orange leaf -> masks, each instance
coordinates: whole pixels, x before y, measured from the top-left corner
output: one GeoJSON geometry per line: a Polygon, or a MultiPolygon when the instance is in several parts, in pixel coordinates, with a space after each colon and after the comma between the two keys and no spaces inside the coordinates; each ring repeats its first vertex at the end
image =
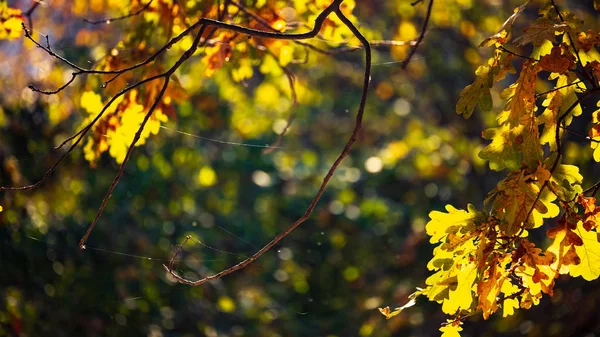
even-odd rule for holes
{"type": "Polygon", "coordinates": [[[563,50],[561,46],[556,46],[552,48],[551,53],[542,57],[539,63],[542,69],[550,72],[562,74],[568,71],[574,64],[574,57],[569,53],[563,53],[563,50]]]}

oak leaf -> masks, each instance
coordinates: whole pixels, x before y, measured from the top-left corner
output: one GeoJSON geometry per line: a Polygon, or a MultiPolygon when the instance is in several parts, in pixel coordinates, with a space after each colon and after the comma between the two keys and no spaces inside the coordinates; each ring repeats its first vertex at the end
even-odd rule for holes
{"type": "Polygon", "coordinates": [[[563,46],[554,46],[552,49],[550,55],[543,55],[539,63],[543,70],[556,73],[563,73],[567,72],[570,68],[574,66],[575,62],[575,58],[569,52],[564,50],[563,46]]]}
{"type": "Polygon", "coordinates": [[[588,30],[587,32],[580,32],[577,38],[578,45],[579,45],[581,49],[585,52],[589,52],[596,45],[600,45],[600,35],[596,32],[592,30],[588,30]]]}
{"type": "Polygon", "coordinates": [[[579,204],[580,204],[584,207],[584,211],[583,226],[585,229],[589,231],[596,228],[600,225],[600,206],[596,206],[596,198],[594,197],[585,198],[585,197],[579,194],[578,200],[579,204]]]}
{"type": "Polygon", "coordinates": [[[580,259],[580,263],[576,265],[571,266],[569,274],[574,277],[582,276],[585,280],[589,281],[597,279],[600,275],[600,242],[597,231],[592,230],[588,231],[583,227],[583,223],[580,221],[577,225],[575,232],[580,236],[583,242],[582,246],[575,246],[576,252],[580,259]]]}
{"type": "Polygon", "coordinates": [[[490,46],[498,43],[502,44],[506,42],[506,39],[516,20],[525,9],[529,2],[529,0],[520,6],[514,9],[513,14],[504,22],[500,28],[497,33],[489,37],[482,41],[479,47],[486,46],[490,46]]]}
{"type": "Polygon", "coordinates": [[[552,20],[544,17],[541,17],[532,22],[524,31],[524,34],[513,40],[520,46],[532,43],[533,45],[538,47],[542,45],[545,40],[555,42],[555,36],[557,33],[570,32],[572,28],[565,22],[556,23],[552,20]]]}

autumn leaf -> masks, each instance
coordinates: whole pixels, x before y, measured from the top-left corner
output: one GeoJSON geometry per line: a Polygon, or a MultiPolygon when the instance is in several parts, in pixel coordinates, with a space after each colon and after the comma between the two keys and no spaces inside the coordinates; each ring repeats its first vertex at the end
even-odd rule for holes
{"type": "Polygon", "coordinates": [[[206,77],[210,77],[228,61],[232,53],[232,43],[234,36],[231,32],[227,32],[220,35],[212,41],[212,46],[205,47],[205,55],[202,60],[203,63],[206,64],[205,73],[206,77]]]}
{"type": "Polygon", "coordinates": [[[439,329],[442,333],[441,337],[460,337],[460,336],[459,332],[463,330],[460,326],[461,322],[460,321],[456,321],[448,320],[447,324],[443,326],[439,329]]]}
{"type": "Polygon", "coordinates": [[[101,96],[92,91],[85,91],[80,98],[80,106],[84,109],[91,114],[96,114],[100,112],[104,106],[101,96]]]}
{"type": "Polygon", "coordinates": [[[434,255],[428,266],[429,270],[437,271],[426,280],[427,287],[423,292],[429,299],[442,303],[442,309],[445,313],[453,314],[460,310],[470,310],[474,302],[474,286],[478,273],[478,264],[470,257],[477,254],[478,247],[477,243],[481,241],[480,231],[475,230],[480,222],[487,218],[484,214],[476,210],[474,206],[469,205],[467,211],[457,209],[448,204],[446,208],[448,213],[434,211],[430,213],[431,220],[426,226],[426,231],[431,237],[431,243],[442,242],[439,246],[434,249],[434,255]]]}
{"type": "Polygon", "coordinates": [[[589,132],[589,136],[592,141],[590,145],[593,150],[593,158],[596,162],[600,162],[600,102],[598,100],[597,105],[599,109],[595,110],[592,114],[592,122],[596,124],[592,126],[589,132]]]}
{"type": "Polygon", "coordinates": [[[583,223],[580,221],[577,225],[576,232],[584,243],[580,246],[575,246],[576,253],[580,260],[579,264],[571,266],[570,269],[569,274],[574,277],[582,276],[585,280],[590,281],[597,279],[600,275],[600,243],[598,233],[592,230],[588,231],[583,227],[583,223]]]}
{"type": "Polygon", "coordinates": [[[391,312],[389,306],[384,307],[386,308],[378,308],[379,312],[387,318],[385,319],[390,319],[399,314],[402,311],[396,310],[392,312],[392,310],[391,312]]]}
{"type": "Polygon", "coordinates": [[[542,104],[545,108],[542,114],[537,117],[538,124],[544,125],[543,130],[539,138],[540,145],[549,144],[552,151],[556,150],[556,129],[559,116],[560,108],[562,105],[562,93],[557,90],[548,94],[542,104]]]}
{"type": "MultiPolygon", "coordinates": [[[[541,185],[535,174],[528,174],[526,169],[522,169],[511,172],[509,176],[499,183],[496,187],[490,194],[494,196],[492,207],[495,216],[502,221],[499,225],[500,229],[504,235],[511,236],[516,234],[522,229],[535,228],[541,226],[543,222],[543,218],[552,218],[558,215],[559,209],[550,202],[556,198],[553,194],[541,191],[541,185]]],[[[535,173],[547,176],[549,173],[544,170],[539,170],[535,173]]]]}
{"type": "Polygon", "coordinates": [[[588,30],[587,32],[580,32],[578,36],[577,35],[577,40],[578,44],[583,51],[585,52],[589,52],[596,45],[600,45],[600,35],[596,32],[592,30],[588,30]]]}
{"type": "MultiPolygon", "coordinates": [[[[560,164],[555,168],[550,181],[550,189],[562,200],[574,200],[576,196],[583,192],[581,185],[584,177],[579,173],[579,169],[577,166],[564,164],[560,164]]],[[[545,161],[544,166],[547,167],[551,167],[553,163],[552,157],[545,161]]]]}
{"type": "Polygon", "coordinates": [[[578,195],[578,203],[582,205],[584,209],[584,213],[583,226],[587,231],[597,228],[600,224],[600,206],[596,206],[596,197],[591,197],[587,198],[582,195],[578,195]]]}
{"type": "Polygon", "coordinates": [[[477,104],[479,104],[480,108],[485,111],[490,111],[493,105],[490,90],[494,83],[503,80],[508,72],[515,72],[511,64],[513,55],[496,50],[494,56],[488,60],[488,64],[480,66],[476,71],[476,78],[474,82],[463,89],[456,106],[456,112],[461,115],[466,119],[471,116],[477,104]]]}
{"type": "Polygon", "coordinates": [[[556,260],[556,256],[551,252],[547,251],[543,252],[525,237],[519,240],[520,245],[514,257],[523,262],[515,269],[515,275],[520,278],[521,284],[525,289],[520,305],[528,305],[528,300],[532,301],[532,304],[537,304],[543,293],[552,295],[553,291],[554,283],[557,273],[555,269],[552,265],[556,260]]]}
{"type": "Polygon", "coordinates": [[[564,50],[564,45],[553,47],[550,54],[542,56],[539,64],[543,70],[547,71],[561,74],[567,72],[575,63],[575,59],[570,52],[564,50]]]}
{"type": "Polygon", "coordinates": [[[501,97],[507,100],[504,109],[500,114],[498,118],[499,127],[486,130],[482,133],[483,138],[492,140],[492,143],[482,150],[479,155],[482,159],[489,160],[491,169],[500,170],[506,168],[516,168],[520,162],[524,162],[530,167],[535,167],[543,154],[539,142],[539,132],[538,123],[535,116],[535,95],[534,86],[537,74],[541,69],[538,63],[528,60],[524,65],[518,80],[508,88],[503,91],[501,97]]]}
{"type": "Polygon", "coordinates": [[[585,70],[589,72],[593,73],[596,78],[600,78],[600,63],[598,60],[594,60],[592,61],[587,63],[584,67],[585,70]]]}
{"type": "Polygon", "coordinates": [[[482,41],[479,47],[486,46],[490,46],[498,43],[502,44],[506,42],[506,39],[513,25],[516,20],[525,9],[529,2],[529,0],[520,6],[514,9],[513,14],[504,22],[500,28],[497,33],[489,37],[482,41]]]}
{"type": "Polygon", "coordinates": [[[552,254],[557,258],[553,264],[552,267],[561,274],[567,274],[571,265],[577,265],[581,261],[576,251],[574,246],[580,246],[584,243],[575,231],[576,225],[569,221],[566,215],[559,219],[557,226],[548,230],[547,235],[549,238],[554,239],[553,243],[547,248],[547,252],[552,254]]]}
{"type": "Polygon", "coordinates": [[[564,22],[556,23],[552,20],[545,17],[541,17],[532,22],[524,31],[524,34],[513,40],[520,46],[531,43],[535,46],[541,46],[544,41],[547,40],[551,42],[555,42],[555,36],[557,33],[570,32],[571,28],[568,24],[564,22]]]}
{"type": "MultiPolygon", "coordinates": [[[[101,154],[108,151],[118,164],[123,162],[130,145],[139,129],[148,109],[142,103],[137,90],[132,90],[127,95],[119,97],[106,109],[102,118],[93,125],[91,135],[84,147],[85,157],[93,166],[101,154]]],[[[161,123],[167,122],[168,118],[160,108],[156,108],[141,133],[136,146],[144,145],[148,136],[158,134],[161,123]]],[[[101,96],[88,90],[81,96],[80,105],[89,112],[90,116],[84,121],[83,125],[87,125],[104,107],[101,96]]],[[[147,94],[152,94],[151,87],[147,89],[147,94]]]]}
{"type": "Polygon", "coordinates": [[[512,260],[512,254],[493,254],[486,264],[490,266],[485,270],[481,280],[477,285],[478,303],[478,309],[482,310],[484,319],[488,319],[490,315],[497,311],[498,307],[497,300],[504,283],[507,282],[508,271],[506,267],[512,260]]]}
{"type": "Polygon", "coordinates": [[[22,13],[20,9],[12,8],[8,7],[6,2],[2,1],[0,4],[0,39],[15,39],[20,38],[23,34],[23,17],[22,13]]]}
{"type": "Polygon", "coordinates": [[[501,292],[505,295],[502,303],[502,307],[503,311],[502,316],[506,317],[514,314],[514,310],[520,308],[520,300],[515,296],[519,294],[520,289],[517,285],[513,284],[511,280],[509,279],[503,282],[501,288],[501,292]]]}
{"type": "Polygon", "coordinates": [[[379,312],[386,317],[385,318],[385,319],[389,319],[397,315],[403,311],[403,310],[411,307],[417,304],[416,298],[420,295],[422,294],[421,288],[420,290],[414,293],[409,296],[409,301],[404,305],[395,309],[393,310],[395,311],[390,311],[390,307],[380,308],[379,307],[379,312]]]}
{"type": "Polygon", "coordinates": [[[429,236],[431,236],[430,241],[432,243],[442,242],[450,234],[460,233],[465,234],[475,230],[476,225],[476,221],[483,219],[483,214],[477,210],[473,205],[469,204],[466,211],[465,210],[457,209],[450,205],[446,206],[447,213],[437,211],[433,211],[428,215],[431,219],[426,225],[426,231],[429,236]]]}

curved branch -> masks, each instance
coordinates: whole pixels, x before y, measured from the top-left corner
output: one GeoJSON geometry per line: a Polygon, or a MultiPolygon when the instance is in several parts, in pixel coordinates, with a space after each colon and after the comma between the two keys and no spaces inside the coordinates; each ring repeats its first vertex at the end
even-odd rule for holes
{"type": "Polygon", "coordinates": [[[161,100],[169,84],[171,73],[169,73],[163,77],[165,77],[164,83],[156,99],[146,114],[131,143],[128,149],[125,157],[122,163],[120,164],[119,169],[100,206],[94,219],[79,242],[80,249],[85,249],[85,243],[98,221],[108,201],[124,172],[124,169],[132,153],[135,146],[139,140],[146,124],[161,100]]]}
{"type": "MultiPolygon", "coordinates": [[[[406,69],[409,63],[413,56],[416,52],[424,37],[426,33],[431,14],[434,0],[429,0],[429,2],[426,14],[422,28],[421,32],[414,45],[407,56],[402,62],[402,69],[406,69]]],[[[418,0],[412,4],[413,6],[424,0],[418,0]]]]}
{"type": "Polygon", "coordinates": [[[94,219],[79,242],[79,249],[85,249],[85,242],[86,242],[101,216],[111,195],[122,176],[126,165],[133,151],[135,146],[139,140],[146,124],[160,102],[168,86],[170,79],[173,74],[185,61],[191,57],[199,45],[202,33],[207,26],[202,26],[190,48],[186,51],[170,69],[156,77],[160,78],[160,77],[164,78],[164,84],[145,116],[136,133],[126,153],[126,155],[123,161],[120,165],[117,173],[114,178],[112,183],[107,191],[94,219]]]}
{"type": "Polygon", "coordinates": [[[328,183],[339,165],[349,153],[353,145],[357,139],[362,126],[362,122],[367,99],[371,75],[371,47],[369,42],[346,16],[339,10],[339,1],[333,1],[337,5],[332,10],[360,41],[363,45],[365,52],[365,68],[363,85],[361,98],[355,121],[354,129],[344,148],[332,165],[325,177],[324,177],[317,193],[314,197],[303,215],[290,226],[264,246],[253,255],[237,264],[210,276],[205,277],[199,280],[195,281],[188,280],[176,273],[173,268],[173,263],[179,250],[176,250],[168,265],[163,265],[167,272],[173,276],[178,282],[189,285],[197,286],[212,280],[218,279],[224,276],[244,268],[256,260],[308,219],[311,215],[322,195],[328,183]]]}
{"type": "Polygon", "coordinates": [[[60,144],[54,148],[55,150],[64,146],[69,142],[75,139],[67,151],[47,170],[39,181],[33,184],[24,186],[14,187],[10,187],[0,186],[0,191],[15,190],[25,191],[35,189],[41,185],[49,178],[51,174],[60,164],[74,149],[81,141],[93,126],[103,115],[110,106],[116,99],[133,89],[144,84],[157,79],[163,76],[163,74],[159,74],[140,81],[125,88],[116,94],[106,103],[101,111],[96,115],[94,119],[83,128],[75,134],[67,138],[60,144]]]}
{"type": "Polygon", "coordinates": [[[84,22],[94,25],[106,23],[106,24],[110,24],[112,22],[122,20],[136,16],[140,14],[148,8],[153,1],[154,0],[151,0],[147,3],[146,3],[143,7],[136,11],[122,16],[117,17],[107,18],[99,20],[92,20],[86,19],[88,18],[83,19],[84,22]]]}
{"type": "Polygon", "coordinates": [[[33,29],[33,25],[32,16],[37,7],[40,5],[40,0],[34,0],[30,7],[27,11],[22,14],[27,18],[30,30],[31,29],[33,29]]]}

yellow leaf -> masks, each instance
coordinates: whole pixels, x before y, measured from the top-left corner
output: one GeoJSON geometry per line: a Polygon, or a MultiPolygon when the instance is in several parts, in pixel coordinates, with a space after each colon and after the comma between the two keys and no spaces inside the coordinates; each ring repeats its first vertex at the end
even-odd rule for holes
{"type": "Polygon", "coordinates": [[[507,288],[505,284],[511,285],[509,280],[507,279],[508,273],[506,266],[511,262],[512,258],[511,254],[505,254],[503,257],[498,254],[493,254],[491,259],[485,262],[486,265],[490,266],[483,274],[482,278],[477,285],[477,292],[479,301],[478,308],[482,310],[484,319],[488,319],[490,315],[494,313],[498,308],[498,296],[501,290],[506,290],[507,288]]]}
{"type": "Polygon", "coordinates": [[[446,238],[449,233],[458,233],[456,232],[466,233],[475,229],[475,220],[482,218],[482,213],[477,211],[473,205],[469,204],[467,211],[455,208],[451,205],[446,206],[447,213],[436,211],[430,212],[429,216],[431,219],[426,225],[426,231],[429,236],[431,236],[430,243],[442,242],[446,238]]]}
{"type": "Polygon", "coordinates": [[[22,13],[20,9],[12,8],[8,7],[5,2],[0,2],[0,39],[15,39],[23,36],[23,17],[22,13]]]}
{"type": "Polygon", "coordinates": [[[485,39],[478,47],[486,46],[490,46],[496,43],[502,43],[506,42],[506,38],[513,25],[515,21],[518,17],[525,9],[529,2],[529,0],[520,6],[514,9],[514,13],[504,22],[500,28],[497,33],[485,39]]]}
{"type": "Polygon", "coordinates": [[[285,66],[289,64],[293,59],[294,47],[290,44],[286,44],[281,47],[279,51],[279,61],[282,66],[285,66]]]}
{"type": "Polygon", "coordinates": [[[454,314],[460,310],[469,310],[474,300],[473,287],[474,289],[474,283],[477,276],[477,266],[475,263],[467,264],[467,261],[462,260],[462,265],[456,265],[457,273],[457,282],[455,290],[450,289],[449,294],[449,298],[443,302],[442,309],[446,314],[454,314]]]}
{"type": "Polygon", "coordinates": [[[519,308],[520,306],[519,300],[515,298],[509,298],[503,301],[503,317],[506,317],[514,314],[514,310],[519,308]]]}
{"type": "Polygon", "coordinates": [[[515,71],[510,62],[513,56],[511,54],[503,53],[497,50],[492,58],[488,59],[488,65],[481,65],[476,71],[476,80],[462,90],[460,97],[456,105],[456,110],[457,114],[461,114],[465,119],[469,118],[472,114],[477,104],[479,104],[480,108],[485,111],[491,110],[493,104],[490,89],[494,83],[504,79],[507,73],[515,71]]]}
{"type": "Polygon", "coordinates": [[[515,169],[519,167],[521,158],[519,151],[518,153],[517,145],[523,142],[521,134],[522,126],[519,128],[511,128],[507,124],[499,127],[487,129],[482,132],[482,138],[490,140],[492,142],[479,152],[479,158],[489,161],[490,170],[500,171],[506,168],[515,169]]]}
{"type": "Polygon", "coordinates": [[[490,160],[490,168],[497,170],[507,167],[515,169],[520,162],[525,162],[530,168],[534,168],[542,157],[543,152],[539,143],[539,129],[535,114],[536,107],[535,103],[536,99],[534,87],[537,75],[541,69],[538,63],[531,61],[526,61],[518,79],[513,85],[503,91],[501,97],[507,100],[504,110],[498,117],[499,128],[484,130],[483,138],[491,139],[492,143],[482,150],[479,155],[483,159],[490,160]]]}
{"type": "Polygon", "coordinates": [[[99,113],[102,109],[104,105],[103,105],[101,96],[92,91],[86,91],[81,95],[80,102],[80,106],[91,114],[95,114],[99,113]]]}
{"type": "Polygon", "coordinates": [[[460,337],[460,336],[459,332],[463,330],[458,324],[457,324],[450,323],[443,326],[439,329],[442,333],[441,337],[460,337]]]}
{"type": "Polygon", "coordinates": [[[574,277],[582,276],[585,280],[589,281],[597,279],[600,275],[600,243],[597,231],[588,231],[583,227],[583,223],[580,221],[577,225],[576,233],[580,236],[583,242],[583,245],[575,247],[576,252],[580,259],[580,264],[570,266],[570,275],[574,277]]]}
{"type": "MultiPolygon", "coordinates": [[[[595,140],[589,144],[593,150],[594,149],[593,153],[593,157],[596,162],[600,162],[600,143],[597,141],[600,141],[600,109],[595,110],[592,114],[592,122],[596,124],[590,129],[589,134],[590,139],[595,140]]],[[[600,101],[598,101],[597,106],[600,108],[600,101]]]]}
{"type": "Polygon", "coordinates": [[[391,312],[389,306],[387,306],[384,308],[378,308],[380,312],[381,313],[387,318],[385,319],[389,319],[397,315],[403,311],[405,309],[414,306],[416,303],[416,298],[415,297],[411,298],[410,298],[408,302],[404,305],[393,310],[395,311],[391,312]]]}
{"type": "Polygon", "coordinates": [[[546,108],[542,114],[537,119],[539,124],[544,124],[543,131],[539,139],[541,145],[549,144],[552,151],[556,151],[556,124],[558,120],[558,116],[562,102],[562,93],[558,90],[548,94],[542,104],[546,108]]]}
{"type": "Polygon", "coordinates": [[[530,171],[526,169],[512,171],[505,179],[498,183],[497,187],[490,193],[495,197],[492,206],[494,215],[503,221],[499,224],[500,229],[504,235],[511,236],[515,235],[523,228],[525,229],[536,228],[543,224],[543,218],[553,218],[557,216],[559,209],[555,205],[551,203],[557,197],[545,189],[539,198],[541,184],[540,181],[532,179],[535,175],[526,174],[530,171]]]}
{"type": "Polygon", "coordinates": [[[399,311],[395,311],[391,312],[389,306],[384,307],[386,308],[378,308],[379,312],[387,318],[385,319],[389,319],[399,314],[401,312],[399,311]]]}

